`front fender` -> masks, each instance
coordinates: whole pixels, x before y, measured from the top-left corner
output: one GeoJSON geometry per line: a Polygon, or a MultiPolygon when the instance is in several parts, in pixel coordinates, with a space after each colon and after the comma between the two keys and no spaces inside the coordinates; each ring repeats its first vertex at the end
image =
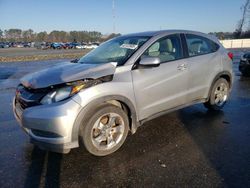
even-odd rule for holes
{"type": "Polygon", "coordinates": [[[99,105],[111,100],[116,100],[124,104],[128,107],[130,111],[131,121],[130,129],[132,133],[132,134],[136,132],[137,129],[140,125],[138,120],[137,122],[137,116],[135,108],[132,102],[126,97],[119,95],[107,95],[109,96],[104,96],[100,98],[94,100],[90,102],[84,107],[82,109],[79,113],[74,123],[72,131],[72,141],[78,141],[79,133],[79,129],[81,125],[82,121],[83,118],[88,111],[99,106],[99,105]]]}

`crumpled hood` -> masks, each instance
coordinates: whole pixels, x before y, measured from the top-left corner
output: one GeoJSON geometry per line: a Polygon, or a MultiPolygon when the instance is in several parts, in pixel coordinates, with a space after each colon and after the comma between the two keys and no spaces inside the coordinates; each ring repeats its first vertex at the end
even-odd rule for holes
{"type": "Polygon", "coordinates": [[[67,62],[60,65],[50,68],[44,69],[44,70],[29,74],[25,76],[21,79],[21,82],[25,87],[35,89],[41,88],[45,88],[50,86],[69,82],[80,80],[87,78],[90,78],[95,79],[103,76],[110,75],[114,74],[116,66],[116,63],[110,62],[112,63],[100,64],[89,64],[73,63],[67,62]]]}

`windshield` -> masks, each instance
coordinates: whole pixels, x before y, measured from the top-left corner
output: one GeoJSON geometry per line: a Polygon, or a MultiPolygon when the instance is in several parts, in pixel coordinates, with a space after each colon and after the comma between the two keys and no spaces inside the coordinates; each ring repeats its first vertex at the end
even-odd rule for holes
{"type": "Polygon", "coordinates": [[[100,64],[112,62],[117,62],[118,65],[122,65],[131,57],[133,53],[141,47],[149,38],[149,37],[142,36],[138,37],[134,36],[130,36],[132,37],[119,37],[108,41],[104,43],[94,50],[93,50],[84,56],[79,60],[79,63],[89,64],[93,63],[94,64],[100,64]]]}

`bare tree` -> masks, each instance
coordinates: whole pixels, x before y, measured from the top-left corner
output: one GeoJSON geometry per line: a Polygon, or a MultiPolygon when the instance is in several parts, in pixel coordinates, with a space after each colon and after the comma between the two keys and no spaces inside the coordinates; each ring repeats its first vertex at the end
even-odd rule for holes
{"type": "Polygon", "coordinates": [[[46,31],[42,32],[37,33],[36,38],[35,40],[41,42],[47,41],[46,40],[46,38],[48,35],[46,31]]]}
{"type": "Polygon", "coordinates": [[[29,42],[33,40],[34,38],[34,31],[31,29],[26,30],[22,31],[22,35],[24,43],[25,42],[29,42]]]}
{"type": "Polygon", "coordinates": [[[2,31],[0,28],[0,40],[4,40],[12,42],[29,42],[33,41],[44,42],[42,41],[51,42],[95,42],[100,40],[102,36],[102,33],[97,31],[70,31],[70,32],[54,30],[49,33],[45,32],[46,31],[37,33],[35,32],[31,29],[26,30],[16,29],[10,29],[2,31]]]}
{"type": "Polygon", "coordinates": [[[238,38],[241,36],[243,29],[243,28],[246,23],[246,22],[250,21],[249,19],[249,15],[248,15],[250,11],[250,0],[246,0],[245,3],[246,4],[243,4],[241,8],[242,12],[242,17],[239,21],[235,32],[235,37],[238,38]]]}

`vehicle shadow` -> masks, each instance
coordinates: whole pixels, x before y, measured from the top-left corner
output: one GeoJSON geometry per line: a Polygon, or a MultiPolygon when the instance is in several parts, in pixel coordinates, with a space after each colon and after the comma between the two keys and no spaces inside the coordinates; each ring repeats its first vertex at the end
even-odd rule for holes
{"type": "MultiPolygon", "coordinates": [[[[184,125],[184,127],[190,135],[196,144],[209,162],[211,166],[218,174],[221,178],[221,180],[225,186],[234,187],[241,187],[249,184],[249,178],[247,178],[249,173],[249,164],[248,157],[249,153],[248,148],[248,144],[246,140],[247,136],[243,131],[248,129],[245,122],[236,117],[240,117],[239,114],[236,114],[236,110],[228,109],[226,105],[222,111],[211,111],[209,110],[205,111],[195,107],[189,107],[185,109],[178,111],[178,116],[180,120],[184,125]]],[[[240,112],[244,117],[244,112],[240,112]]]]}
{"type": "Polygon", "coordinates": [[[31,163],[29,167],[27,172],[26,177],[24,184],[24,188],[26,188],[33,187],[31,188],[41,187],[41,185],[43,185],[42,187],[51,187],[55,188],[60,187],[60,170],[61,166],[62,154],[60,154],[49,152],[42,150],[35,146],[34,147],[29,160],[31,163]]]}
{"type": "Polygon", "coordinates": [[[246,162],[247,158],[243,157],[246,150],[238,151],[236,142],[237,138],[232,136],[241,137],[227,128],[232,124],[231,120],[227,115],[227,110],[216,112],[208,111],[200,105],[196,105],[166,115],[149,122],[139,128],[139,132],[132,136],[128,137],[125,143],[117,152],[105,157],[96,157],[87,152],[81,144],[80,148],[73,149],[69,154],[65,155],[43,151],[34,146],[32,152],[27,151],[28,158],[25,160],[30,163],[26,176],[24,187],[66,187],[70,186],[77,187],[133,187],[154,185],[156,187],[163,187],[170,186],[181,187],[184,185],[192,187],[198,181],[203,185],[209,182],[209,185],[218,185],[235,186],[241,186],[247,183],[247,168],[242,170],[242,167],[247,166],[246,162]],[[208,172],[207,176],[203,175],[208,172]]]}

